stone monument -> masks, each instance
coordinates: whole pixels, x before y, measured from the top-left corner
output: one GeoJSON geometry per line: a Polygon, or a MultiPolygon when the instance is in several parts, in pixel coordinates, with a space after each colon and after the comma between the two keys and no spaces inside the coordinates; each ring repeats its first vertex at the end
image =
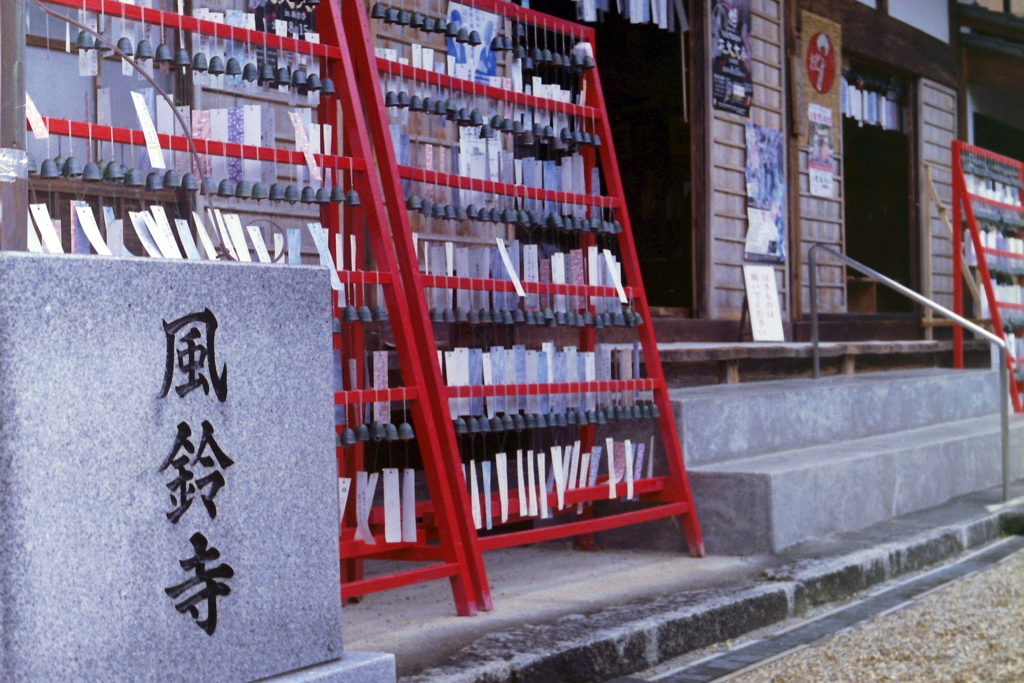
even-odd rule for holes
{"type": "Polygon", "coordinates": [[[337,471],[334,447],[329,279],[325,268],[46,255],[0,252],[0,607],[3,611],[0,677],[5,682],[207,683],[395,681],[393,655],[343,652],[339,577],[337,471]]]}

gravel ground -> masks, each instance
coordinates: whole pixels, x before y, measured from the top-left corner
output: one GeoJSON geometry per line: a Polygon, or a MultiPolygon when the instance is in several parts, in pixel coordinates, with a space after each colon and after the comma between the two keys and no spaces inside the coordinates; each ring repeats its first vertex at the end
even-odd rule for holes
{"type": "Polygon", "coordinates": [[[733,679],[731,683],[939,683],[1019,683],[1024,680],[1024,553],[1020,553],[1001,564],[942,588],[921,598],[909,607],[877,618],[861,626],[835,635],[822,642],[733,679]]]}

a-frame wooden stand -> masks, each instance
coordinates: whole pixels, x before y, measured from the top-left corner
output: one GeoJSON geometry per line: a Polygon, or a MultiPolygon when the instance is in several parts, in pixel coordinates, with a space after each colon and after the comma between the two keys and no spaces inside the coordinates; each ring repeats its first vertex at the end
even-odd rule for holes
{"type": "MultiPolygon", "coordinates": [[[[1024,208],[1020,200],[1020,189],[1024,184],[1024,165],[1016,160],[956,140],[952,144],[953,170],[953,284],[954,312],[964,314],[963,285],[965,273],[963,231],[966,223],[995,334],[1006,340],[1004,318],[1024,320],[1024,297],[1012,302],[997,295],[990,262],[1003,261],[1010,266],[1004,270],[1024,273],[1024,252],[995,248],[993,239],[983,239],[978,213],[985,213],[986,233],[995,237],[998,232],[1018,240],[1024,236],[1024,208]],[[968,187],[967,172],[973,177],[974,193],[968,187]]],[[[1009,349],[1008,362],[1011,375],[1010,396],[1015,413],[1023,412],[1019,384],[1014,371],[1020,361],[1014,349],[1009,349]]],[[[954,326],[954,367],[963,368],[963,327],[954,326]]],[[[1022,291],[1019,276],[1005,275],[1015,283],[1018,294],[1022,291]]]]}

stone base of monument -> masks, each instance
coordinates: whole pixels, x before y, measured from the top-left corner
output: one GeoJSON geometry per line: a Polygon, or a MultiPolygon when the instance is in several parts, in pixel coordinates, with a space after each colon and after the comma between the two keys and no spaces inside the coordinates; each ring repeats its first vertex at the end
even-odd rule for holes
{"type": "Polygon", "coordinates": [[[251,683],[394,683],[396,679],[395,657],[391,654],[382,653],[345,651],[342,659],[268,678],[260,679],[251,683]]]}
{"type": "Polygon", "coordinates": [[[2,683],[141,683],[237,683],[259,681],[335,683],[394,683],[394,656],[343,651],[340,585],[338,479],[335,445],[330,285],[326,268],[2,252],[0,256],[0,609],[3,615],[0,670],[2,683]]]}

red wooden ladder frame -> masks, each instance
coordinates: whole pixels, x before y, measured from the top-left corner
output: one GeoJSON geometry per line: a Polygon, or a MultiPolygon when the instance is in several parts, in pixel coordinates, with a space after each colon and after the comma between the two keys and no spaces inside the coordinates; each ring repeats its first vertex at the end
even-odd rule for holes
{"type": "MultiPolygon", "coordinates": [[[[963,278],[965,274],[963,259],[963,220],[967,222],[978,263],[978,271],[988,301],[994,333],[1005,341],[1000,307],[1024,310],[1024,305],[997,301],[987,261],[987,255],[1016,259],[1023,259],[1019,254],[985,248],[982,243],[973,202],[979,202],[999,209],[1013,211],[1024,216],[1024,208],[995,201],[968,192],[961,155],[965,152],[992,160],[1017,170],[1019,178],[1024,179],[1024,164],[1018,161],[960,141],[955,139],[952,144],[953,186],[953,208],[952,212],[954,269],[953,284],[954,312],[963,316],[964,309],[963,294],[963,278]]],[[[1018,360],[1009,352],[1007,358],[1011,379],[1010,396],[1015,413],[1023,412],[1019,384],[1015,376],[1014,368],[1018,360]]],[[[963,328],[956,324],[953,328],[954,342],[954,368],[963,368],[963,328]]]]}
{"type": "MultiPolygon", "coordinates": [[[[644,290],[597,68],[586,71],[587,93],[596,106],[584,107],[511,92],[377,58],[364,2],[345,2],[342,23],[350,30],[357,80],[367,108],[367,118],[382,178],[384,196],[395,233],[410,310],[421,342],[418,347],[426,376],[425,390],[439,415],[434,429],[446,456],[443,469],[454,498],[479,606],[485,610],[491,608],[491,595],[481,551],[571,536],[587,536],[597,531],[680,514],[690,554],[702,557],[705,552],[644,290]],[[445,387],[437,358],[437,348],[424,294],[428,287],[438,287],[512,291],[511,282],[421,275],[401,184],[402,178],[515,197],[538,198],[614,209],[623,229],[618,238],[629,295],[646,324],[637,328],[649,377],[638,380],[460,387],[445,387]],[[545,394],[590,391],[614,391],[627,389],[652,390],[660,413],[659,426],[669,466],[669,476],[638,480],[634,489],[641,499],[662,504],[644,509],[598,517],[589,514],[579,521],[479,538],[471,520],[470,500],[462,473],[458,446],[447,399],[455,397],[545,394]],[[410,79],[529,106],[580,115],[593,122],[604,144],[598,149],[608,195],[574,195],[435,172],[398,165],[391,136],[380,80],[380,71],[410,79]]],[[[594,45],[594,30],[497,0],[466,0],[470,5],[524,22],[583,38],[594,45]]],[[[573,285],[523,283],[527,292],[605,296],[614,295],[614,289],[573,285]]],[[[566,491],[566,504],[607,499],[607,481],[596,486],[566,491]]],[[[580,350],[594,350],[595,330],[585,328],[580,331],[580,350]]],[[[590,424],[580,429],[586,449],[592,444],[594,427],[590,424]]],[[[516,501],[509,501],[512,514],[518,514],[516,501]]],[[[594,235],[583,235],[593,245],[594,235]]]]}

